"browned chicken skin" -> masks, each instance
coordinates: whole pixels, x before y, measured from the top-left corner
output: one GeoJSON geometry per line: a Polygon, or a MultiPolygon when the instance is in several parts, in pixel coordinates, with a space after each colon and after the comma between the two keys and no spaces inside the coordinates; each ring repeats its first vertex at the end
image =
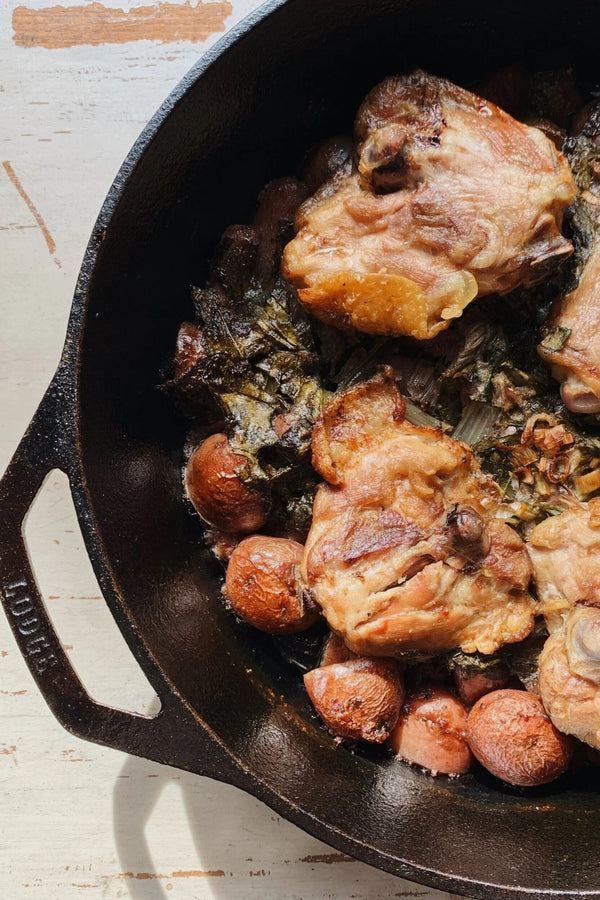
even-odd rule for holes
{"type": "Polygon", "coordinates": [[[539,659],[538,684],[541,697],[548,714],[556,728],[600,749],[600,498],[587,504],[574,507],[541,522],[532,532],[528,546],[541,607],[550,633],[539,659]]]}
{"type": "Polygon", "coordinates": [[[533,574],[540,602],[540,612],[544,614],[550,632],[562,626],[564,615],[579,601],[600,601],[600,501],[593,500],[588,504],[573,507],[542,521],[534,528],[529,537],[527,547],[533,568],[533,574]]]}
{"type": "Polygon", "coordinates": [[[563,211],[575,198],[576,188],[566,161],[541,131],[519,123],[498,107],[440,78],[418,71],[408,75],[388,78],[369,93],[357,116],[358,170],[342,169],[299,209],[296,235],[284,250],[283,273],[297,286],[301,300],[316,316],[341,327],[353,327],[365,332],[430,338],[450,324],[475,297],[539,281],[572,251],[572,245],[560,233],[563,211]]]}
{"type": "Polygon", "coordinates": [[[360,654],[393,656],[409,650],[439,652],[460,646],[467,652],[491,653],[504,643],[522,640],[532,629],[535,604],[527,590],[532,568],[520,537],[496,515],[499,507],[499,488],[479,468],[469,448],[434,429],[414,426],[404,420],[404,406],[390,369],[363,384],[331,399],[313,431],[313,464],[328,482],[319,488],[301,567],[303,581],[323,610],[332,629],[342,635],[351,650],[360,654]]]}
{"type": "Polygon", "coordinates": [[[596,239],[578,285],[572,292],[559,299],[554,305],[549,328],[562,328],[567,336],[560,349],[551,349],[543,343],[538,348],[539,353],[552,367],[552,373],[561,383],[561,393],[566,406],[576,413],[600,413],[600,240],[596,239]]]}
{"type": "Polygon", "coordinates": [[[596,749],[600,749],[600,608],[578,604],[566,614],[563,627],[554,631],[546,642],[539,659],[539,684],[540,694],[546,710],[556,728],[565,733],[573,735],[596,749]]]}

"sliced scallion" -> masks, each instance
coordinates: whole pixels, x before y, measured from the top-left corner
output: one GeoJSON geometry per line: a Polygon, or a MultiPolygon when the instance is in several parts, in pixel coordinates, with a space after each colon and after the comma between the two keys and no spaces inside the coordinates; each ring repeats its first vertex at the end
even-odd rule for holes
{"type": "Polygon", "coordinates": [[[406,420],[412,424],[418,426],[432,427],[437,429],[442,428],[442,422],[438,419],[425,412],[418,406],[405,396],[404,400],[406,409],[406,420]]]}
{"type": "Polygon", "coordinates": [[[452,434],[454,439],[463,441],[472,446],[489,436],[500,414],[500,410],[488,404],[477,401],[470,401],[464,408],[463,415],[452,434]]]}
{"type": "Polygon", "coordinates": [[[541,347],[549,351],[560,351],[568,339],[571,333],[571,329],[563,326],[556,326],[552,331],[547,334],[541,343],[541,347]]]}

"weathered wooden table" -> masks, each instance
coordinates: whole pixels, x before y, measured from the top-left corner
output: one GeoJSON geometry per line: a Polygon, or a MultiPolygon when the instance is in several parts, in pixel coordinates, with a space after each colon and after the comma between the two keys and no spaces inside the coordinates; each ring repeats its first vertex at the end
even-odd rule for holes
{"type": "MultiPolygon", "coordinates": [[[[47,0],[30,0],[26,7],[13,0],[0,0],[0,471],[6,466],[58,363],[77,273],[94,219],[123,158],[149,117],[203,50],[259,3],[241,0],[190,3],[177,0],[141,7],[123,0],[123,8],[70,0],[60,7],[47,0]]],[[[0,769],[3,822],[0,844],[0,898],[62,900],[85,898],[297,898],[308,900],[390,897],[449,897],[389,876],[335,852],[284,821],[260,803],[236,789],[84,742],[65,733],[45,706],[16,647],[4,617],[0,613],[0,769]]],[[[94,699],[142,712],[151,709],[153,697],[106,608],[86,557],[64,475],[50,474],[28,518],[26,534],[47,605],[72,662],[94,699]]]]}

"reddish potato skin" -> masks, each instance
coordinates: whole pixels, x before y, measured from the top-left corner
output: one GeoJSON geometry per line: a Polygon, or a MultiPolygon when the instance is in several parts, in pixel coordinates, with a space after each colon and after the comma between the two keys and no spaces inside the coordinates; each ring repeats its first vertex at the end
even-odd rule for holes
{"type": "Polygon", "coordinates": [[[224,532],[231,533],[245,533],[255,531],[265,523],[267,517],[263,501],[258,494],[243,484],[237,472],[245,463],[244,457],[232,451],[226,435],[219,433],[208,437],[194,452],[186,465],[185,484],[188,497],[199,514],[207,523],[224,532]]]}
{"type": "Polygon", "coordinates": [[[390,736],[390,743],[398,756],[435,774],[457,775],[466,773],[471,767],[473,759],[466,737],[467,711],[459,699],[443,688],[431,687],[420,691],[409,697],[403,708],[400,721],[390,736]]]}
{"type": "Polygon", "coordinates": [[[398,718],[403,696],[403,687],[399,665],[395,660],[363,658],[353,659],[314,669],[304,675],[305,687],[317,712],[334,735],[355,741],[361,740],[377,743],[385,741],[398,718]]]}
{"type": "Polygon", "coordinates": [[[555,728],[546,713],[540,698],[525,691],[503,689],[485,695],[474,705],[469,714],[467,725],[467,737],[473,754],[488,771],[508,784],[527,787],[545,784],[555,779],[567,769],[573,753],[573,741],[555,728]]]}
{"type": "Polygon", "coordinates": [[[272,634],[290,634],[304,630],[317,621],[321,612],[315,603],[304,600],[299,594],[296,574],[303,552],[303,545],[288,539],[254,535],[246,538],[233,550],[226,573],[225,593],[231,605],[241,618],[261,631],[272,634]]]}

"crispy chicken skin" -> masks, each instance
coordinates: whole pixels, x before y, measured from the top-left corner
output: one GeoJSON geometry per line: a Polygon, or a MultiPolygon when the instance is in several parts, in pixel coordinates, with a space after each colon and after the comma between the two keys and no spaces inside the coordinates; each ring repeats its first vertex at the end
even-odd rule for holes
{"type": "Polygon", "coordinates": [[[572,251],[572,244],[559,233],[564,210],[573,200],[577,191],[567,162],[542,132],[518,122],[498,107],[445,80],[418,71],[386,79],[369,93],[356,119],[357,167],[341,169],[297,212],[297,236],[285,247],[283,273],[298,289],[301,301],[318,317],[339,327],[353,327],[363,332],[429,338],[448,326],[476,296],[507,292],[521,284],[539,282],[572,251]]]}
{"type": "Polygon", "coordinates": [[[531,533],[528,547],[539,597],[550,635],[543,647],[538,663],[538,684],[541,698],[554,726],[564,733],[571,734],[595,748],[600,750],[600,499],[595,499],[584,505],[574,507],[541,522],[531,533]]]}
{"type": "Polygon", "coordinates": [[[573,735],[596,749],[600,749],[600,608],[578,604],[566,614],[563,626],[552,633],[546,642],[539,659],[538,681],[541,699],[547,712],[556,728],[565,733],[573,735]]]}
{"type": "Polygon", "coordinates": [[[588,504],[574,507],[540,522],[533,530],[528,540],[527,547],[533,568],[533,574],[540,603],[540,612],[544,614],[550,632],[562,627],[564,614],[579,601],[600,602],[600,519],[597,499],[588,504]]]}
{"type": "Polygon", "coordinates": [[[568,408],[577,413],[600,413],[600,240],[596,239],[578,285],[574,290],[555,302],[549,324],[550,329],[565,328],[566,339],[560,349],[551,349],[543,343],[539,345],[538,352],[551,366],[554,377],[561,382],[561,394],[568,408]]]}
{"type": "Polygon", "coordinates": [[[460,646],[467,652],[492,653],[504,643],[522,640],[532,629],[535,604],[527,590],[532,568],[520,537],[496,515],[500,492],[493,480],[482,473],[469,448],[434,429],[414,426],[404,420],[404,404],[394,382],[392,369],[386,369],[368,382],[331,398],[313,430],[313,464],[327,482],[319,487],[301,567],[302,580],[322,609],[332,629],[343,637],[350,650],[363,655],[391,656],[412,650],[435,653],[460,646]]]}

